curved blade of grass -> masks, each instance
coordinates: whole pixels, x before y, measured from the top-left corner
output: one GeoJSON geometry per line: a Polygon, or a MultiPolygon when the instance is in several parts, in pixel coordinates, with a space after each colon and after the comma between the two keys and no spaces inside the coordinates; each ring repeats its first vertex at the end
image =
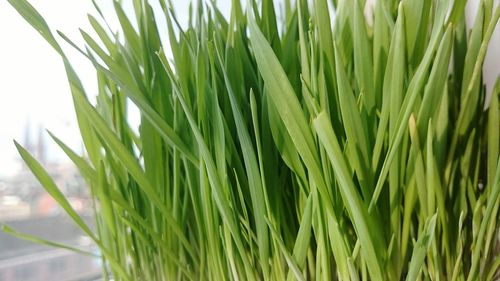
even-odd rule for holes
{"type": "Polygon", "coordinates": [[[276,108],[268,94],[266,100],[268,100],[267,105],[268,116],[269,122],[269,128],[276,147],[280,153],[281,156],[288,167],[303,180],[306,181],[306,172],[303,166],[299,153],[295,147],[291,137],[286,128],[278,113],[276,108]]]}
{"type": "Polygon", "coordinates": [[[76,212],[56,185],[52,179],[39,162],[34,159],[26,149],[16,142],[15,141],[16,148],[25,162],[44,188],[64,210],[77,225],[100,247],[103,254],[117,271],[122,276],[127,280],[129,280],[128,275],[124,269],[119,265],[107,249],[103,246],[101,242],[83,220],[76,212]]]}
{"type": "MultiPolygon", "coordinates": [[[[462,135],[467,127],[471,117],[471,110],[467,106],[473,101],[471,100],[478,97],[475,94],[482,73],[482,68],[490,40],[500,18],[500,6],[497,6],[484,34],[480,46],[472,72],[469,76],[464,76],[463,82],[464,80],[463,86],[467,85],[463,90],[463,96],[461,99],[461,104],[465,106],[460,110],[456,124],[456,128],[451,139],[450,151],[447,163],[450,164],[453,156],[454,158],[459,136],[462,135]]],[[[446,171],[445,180],[449,181],[451,171],[451,167],[448,166],[446,171]]]]}
{"type": "Polygon", "coordinates": [[[66,212],[81,229],[90,237],[97,242],[98,240],[93,232],[76,212],[70,204],[68,200],[56,185],[50,176],[41,165],[38,161],[33,158],[29,152],[18,143],[14,141],[16,147],[19,153],[24,161],[45,189],[58,203],[66,212]]]}
{"type": "Polygon", "coordinates": [[[381,238],[381,233],[376,223],[373,218],[369,218],[368,213],[363,204],[350,175],[346,162],[330,122],[326,114],[322,112],[314,119],[313,123],[320,141],[327,153],[339,183],[339,188],[346,207],[350,215],[358,237],[361,244],[361,249],[364,255],[372,280],[384,280],[385,275],[382,270],[383,266],[382,255],[386,248],[381,238]]]}
{"type": "Polygon", "coordinates": [[[266,217],[266,222],[267,222],[272,235],[277,242],[280,249],[285,258],[286,261],[289,267],[290,271],[296,279],[296,280],[301,281],[305,281],[306,279],[304,278],[302,273],[293,256],[289,253],[280,237],[282,236],[274,229],[272,225],[266,217]]]}
{"type": "MultiPolygon", "coordinates": [[[[359,91],[364,94],[363,96],[366,109],[369,114],[373,113],[375,106],[375,96],[373,76],[374,75],[373,66],[373,59],[371,51],[371,43],[368,37],[363,10],[359,0],[355,0],[353,3],[353,35],[354,57],[354,68],[355,74],[359,87],[359,91]]],[[[341,91],[339,91],[339,97],[345,94],[341,91]]],[[[340,108],[343,108],[342,102],[340,102],[340,108]]],[[[341,57],[337,55],[335,56],[337,59],[341,57]]]]}
{"type": "Polygon", "coordinates": [[[500,157],[498,157],[497,164],[497,168],[495,177],[494,181],[489,185],[491,188],[491,194],[488,196],[486,208],[483,215],[478,234],[473,247],[471,265],[467,279],[467,281],[471,281],[476,279],[478,274],[479,260],[480,262],[482,246],[485,242],[484,240],[489,223],[491,217],[496,205],[500,204],[500,157]]]}
{"type": "MultiPolygon", "coordinates": [[[[439,38],[439,32],[436,32],[431,40],[430,46],[427,50],[425,54],[422,62],[419,66],[416,73],[411,81],[398,118],[395,134],[391,136],[390,146],[384,161],[370,204],[369,211],[370,213],[372,211],[377,201],[387,176],[391,162],[394,158],[408,125],[408,119],[410,116],[419,93],[427,80],[427,76],[426,73],[431,64],[432,58],[435,50],[438,46],[439,38]]],[[[448,45],[447,41],[452,41],[452,29],[449,25],[442,39],[439,48],[441,50],[448,45]]],[[[442,51],[437,51],[441,56],[448,55],[442,51]]],[[[431,77],[428,79],[432,79],[435,77],[431,77]]]]}
{"type": "MultiPolygon", "coordinates": [[[[425,139],[429,120],[438,108],[445,90],[445,86],[447,82],[449,64],[453,45],[451,40],[445,40],[439,49],[433,64],[426,87],[425,87],[423,99],[417,116],[417,126],[422,144],[425,139]]],[[[451,37],[452,33],[447,35],[451,37]]]]}
{"type": "Polygon", "coordinates": [[[368,139],[366,131],[366,126],[364,126],[361,115],[359,112],[353,92],[343,66],[340,54],[335,46],[336,67],[336,71],[339,95],[339,102],[345,131],[347,137],[350,165],[356,170],[358,178],[361,184],[363,194],[367,199],[371,195],[372,179],[368,163],[371,158],[369,148],[368,139]]]}
{"type": "Polygon", "coordinates": [[[382,150],[387,129],[390,119],[391,97],[394,95],[402,95],[404,83],[406,58],[405,53],[404,13],[402,11],[402,6],[400,6],[398,12],[398,17],[394,28],[389,50],[388,58],[383,81],[383,96],[381,114],[376,137],[375,144],[373,149],[372,170],[376,170],[382,150]]]}
{"type": "Polygon", "coordinates": [[[84,114],[90,121],[96,131],[109,146],[123,165],[136,181],[141,189],[151,202],[153,204],[162,212],[174,232],[178,237],[182,241],[187,245],[189,244],[181,228],[178,223],[162,201],[134,157],[130,153],[120,141],[114,132],[112,132],[103,119],[83,96],[75,91],[74,90],[73,95],[78,110],[84,114]]]}
{"type": "Polygon", "coordinates": [[[500,131],[498,130],[498,126],[500,123],[500,82],[500,78],[498,78],[492,94],[491,100],[488,111],[488,126],[487,130],[488,140],[487,172],[488,172],[487,179],[487,183],[494,182],[494,180],[497,162],[497,158],[500,153],[500,131]]]}
{"type": "MultiPolygon", "coordinates": [[[[246,168],[255,218],[255,222],[257,229],[257,237],[259,248],[260,261],[263,272],[266,277],[269,275],[269,268],[268,264],[269,256],[269,241],[267,225],[264,219],[268,215],[266,209],[265,194],[266,190],[262,183],[261,175],[259,170],[259,166],[247,126],[246,126],[243,115],[238,105],[226,69],[222,67],[223,74],[232,110],[235,123],[237,128],[237,132],[246,168]]],[[[219,60],[222,65],[222,60],[219,53],[219,60]]]]}
{"type": "Polygon", "coordinates": [[[65,153],[70,159],[78,168],[84,178],[86,178],[89,183],[93,181],[95,181],[97,173],[96,172],[83,157],[81,157],[78,155],[70,148],[63,142],[58,138],[51,132],[47,131],[50,136],[56,143],[65,153]]]}
{"type": "MultiPolygon", "coordinates": [[[[315,151],[315,144],[310,130],[299,102],[289,81],[270,45],[258,28],[254,20],[250,20],[251,39],[259,69],[269,91],[268,92],[289,132],[299,152],[304,150],[315,151]]],[[[314,153],[311,162],[317,161],[314,153]]]]}
{"type": "MultiPolygon", "coordinates": [[[[192,276],[192,273],[186,265],[181,261],[179,259],[165,244],[166,243],[158,243],[158,247],[162,249],[165,254],[180,270],[183,273],[188,277],[188,280],[195,280],[194,276],[192,276]]],[[[145,244],[149,244],[151,241],[138,225],[132,221],[127,218],[123,216],[119,218],[132,229],[136,233],[139,238],[143,240],[145,244]]],[[[154,237],[155,238],[158,240],[158,238],[154,237]]]]}
{"type": "Polygon", "coordinates": [[[61,37],[93,63],[94,67],[100,71],[122,88],[123,92],[134,102],[144,115],[165,141],[182,152],[185,157],[193,163],[198,163],[196,155],[191,151],[188,146],[168,123],[157,113],[144,96],[140,89],[135,83],[130,75],[103,50],[99,46],[89,35],[82,31],[82,36],[87,43],[99,56],[106,64],[109,68],[109,70],[98,63],[97,60],[88,53],[86,53],[82,50],[66,36],[60,32],[61,37]]]}
{"type": "Polygon", "coordinates": [[[42,36],[60,55],[63,55],[63,52],[52,33],[48,25],[41,15],[35,9],[30,3],[25,0],[8,0],[9,4],[13,6],[25,20],[33,26],[35,30],[37,30],[42,36]]]}
{"type": "Polygon", "coordinates": [[[98,168],[97,175],[97,179],[98,183],[95,189],[96,194],[99,199],[100,207],[100,212],[101,210],[103,220],[106,224],[108,229],[109,229],[113,239],[118,239],[117,234],[117,229],[116,225],[117,221],[113,207],[112,202],[109,198],[109,191],[110,187],[108,184],[104,164],[102,160],[98,168]]]}
{"type": "Polygon", "coordinates": [[[407,276],[405,280],[408,281],[416,281],[421,271],[421,269],[427,255],[429,249],[435,236],[435,226],[436,222],[437,214],[434,214],[431,218],[426,221],[426,226],[424,231],[420,234],[418,239],[414,247],[412,257],[410,262],[407,276]]]}
{"type": "Polygon", "coordinates": [[[55,242],[44,239],[27,234],[18,232],[7,225],[3,224],[1,229],[5,233],[16,237],[25,240],[38,244],[68,250],[80,254],[97,258],[100,258],[101,256],[94,253],[90,252],[70,246],[55,242]]]}
{"type": "Polygon", "coordinates": [[[204,138],[196,123],[195,119],[192,114],[178,86],[175,81],[175,76],[173,73],[165,56],[160,56],[164,68],[172,80],[175,94],[179,101],[197,142],[200,150],[200,154],[204,161],[211,187],[213,192],[212,194],[214,198],[222,217],[227,224],[244,264],[250,265],[245,250],[238,226],[232,214],[229,201],[222,189],[223,187],[222,182],[218,174],[216,165],[204,138]]]}
{"type": "Polygon", "coordinates": [[[320,192],[325,199],[329,202],[326,207],[332,210],[331,199],[326,187],[320,167],[319,161],[313,137],[299,102],[289,81],[285,73],[271,47],[253,19],[249,19],[250,34],[250,38],[259,70],[264,80],[268,93],[282,120],[299,154],[303,160],[320,192]]]}
{"type": "MultiPolygon", "coordinates": [[[[296,238],[293,250],[292,255],[297,264],[298,268],[302,268],[306,265],[307,251],[310,246],[312,219],[313,208],[312,199],[312,194],[310,194],[307,199],[299,229],[296,238]]],[[[287,280],[292,280],[292,272],[289,272],[287,276],[287,280]]]]}

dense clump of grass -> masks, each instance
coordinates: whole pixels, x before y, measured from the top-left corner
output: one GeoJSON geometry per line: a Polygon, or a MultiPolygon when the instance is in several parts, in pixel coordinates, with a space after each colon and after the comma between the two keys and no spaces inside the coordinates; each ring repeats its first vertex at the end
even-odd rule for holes
{"type": "Polygon", "coordinates": [[[284,1],[279,13],[270,0],[233,1],[229,19],[224,17],[214,2],[200,2],[191,12],[188,27],[182,30],[170,3],[159,1],[167,27],[158,27],[148,0],[133,0],[134,17],[127,17],[119,1],[114,6],[122,29],[117,33],[108,29],[105,17],[89,17],[95,38],[82,30],[85,47],[77,46],[61,33],[61,37],[94,63],[98,81],[97,104],[90,103],[74,69],[42,17],[24,0],[8,0],[30,22],[63,58],[87,155],[79,156],[58,139],[53,138],[79,169],[88,184],[95,203],[97,230],[94,234],[81,220],[40,165],[19,145],[19,152],[43,185],[101,249],[105,279],[128,280],[493,280],[500,265],[500,258],[495,251],[500,192],[499,137],[499,83],[495,86],[490,103],[485,104],[485,88],[482,82],[482,66],[490,37],[500,17],[500,7],[494,8],[492,0],[481,0],[472,30],[466,28],[464,16],[465,0],[376,1],[372,16],[364,15],[365,0],[284,1]],[[132,101],[142,113],[138,134],[128,125],[127,102],[132,101]],[[162,46],[159,30],[168,33],[169,46],[162,46]],[[173,58],[168,60],[164,50],[170,49],[173,58]]]}

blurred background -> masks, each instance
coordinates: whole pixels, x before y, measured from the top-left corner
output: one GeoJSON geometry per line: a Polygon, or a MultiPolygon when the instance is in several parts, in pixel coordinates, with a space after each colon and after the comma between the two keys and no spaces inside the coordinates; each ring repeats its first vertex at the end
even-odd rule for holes
{"type": "MultiPolygon", "coordinates": [[[[11,140],[15,139],[32,153],[48,171],[74,207],[89,224],[93,226],[91,203],[87,189],[76,169],[52,141],[45,130],[49,130],[81,155],[83,151],[66,77],[61,59],[33,28],[5,1],[0,1],[0,86],[0,223],[4,223],[21,232],[30,234],[90,251],[97,251],[94,245],[78,229],[43,189],[22,162],[11,140]]],[[[0,281],[94,280],[100,277],[100,260],[80,255],[64,250],[47,247],[24,241],[0,232],[0,281]]],[[[87,13],[95,14],[91,0],[31,0],[32,5],[45,17],[50,27],[61,31],[75,42],[81,45],[79,29],[92,30],[87,20],[87,13]]],[[[500,72],[500,27],[496,28],[486,59],[484,72],[489,93],[500,72]]],[[[90,96],[97,86],[91,64],[66,45],[62,43],[90,96]]],[[[112,28],[118,27],[111,0],[98,1],[112,28]]],[[[186,25],[188,14],[188,0],[173,0],[181,24],[186,25]]],[[[477,9],[478,0],[468,2],[467,22],[472,23],[477,9]]],[[[220,9],[228,16],[230,0],[219,1],[220,9]]],[[[163,20],[156,0],[150,2],[158,9],[157,20],[161,26],[163,20]]],[[[132,111],[130,118],[132,124],[137,125],[139,118],[137,112],[132,111]]],[[[167,33],[162,31],[164,44],[168,45],[167,33]]],[[[369,13],[374,1],[368,1],[366,12],[369,13]]],[[[130,4],[131,0],[124,0],[124,4],[130,4]]],[[[276,1],[276,6],[280,5],[281,1],[276,1]]]]}

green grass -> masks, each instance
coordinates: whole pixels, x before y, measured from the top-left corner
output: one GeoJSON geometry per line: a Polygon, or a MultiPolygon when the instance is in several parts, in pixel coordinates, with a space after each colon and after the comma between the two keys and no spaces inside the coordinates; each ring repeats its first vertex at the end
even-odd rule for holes
{"type": "MultiPolygon", "coordinates": [[[[224,17],[213,1],[201,2],[190,11],[188,27],[181,29],[170,1],[159,0],[167,25],[158,27],[148,0],[134,0],[132,17],[127,17],[119,1],[114,3],[121,30],[110,30],[97,5],[98,17],[89,16],[93,32],[81,31],[86,46],[77,46],[63,34],[57,40],[39,13],[25,0],[8,0],[49,43],[64,61],[86,154],[78,155],[52,134],[53,138],[79,169],[89,187],[94,203],[97,230],[93,233],[79,217],[38,162],[16,143],[20,154],[45,188],[100,248],[105,280],[134,280],[493,280],[500,265],[500,257],[496,252],[500,197],[500,106],[500,78],[493,91],[490,103],[484,106],[486,92],[482,78],[482,67],[489,41],[500,16],[500,7],[494,7],[492,0],[482,0],[471,31],[465,24],[465,0],[376,1],[371,21],[364,13],[365,0],[344,0],[284,1],[278,12],[270,0],[233,1],[229,19],[224,17]],[[77,49],[94,64],[99,87],[87,94],[60,43],[65,41],[77,49]],[[140,109],[141,117],[138,134],[129,126],[128,109],[130,101],[140,109]],[[162,46],[159,32],[168,32],[169,46],[162,46]],[[89,102],[86,95],[97,96],[96,105],[89,102]]],[[[33,241],[61,247],[68,247],[25,235],[4,226],[4,231],[33,241]]]]}

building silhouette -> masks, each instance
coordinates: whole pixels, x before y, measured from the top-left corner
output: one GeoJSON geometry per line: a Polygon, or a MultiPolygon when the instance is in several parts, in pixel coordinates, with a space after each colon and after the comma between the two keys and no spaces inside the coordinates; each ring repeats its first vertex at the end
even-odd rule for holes
{"type": "MultiPolygon", "coordinates": [[[[0,179],[0,223],[5,223],[17,231],[97,253],[96,247],[63,211],[44,189],[20,157],[21,164],[19,170],[8,178],[0,179]]],[[[0,231],[0,281],[93,280],[99,278],[101,270],[100,260],[65,250],[40,245],[8,235],[0,231]]],[[[91,204],[87,187],[73,163],[51,159],[49,152],[47,135],[40,125],[33,127],[29,120],[25,125],[22,145],[46,170],[59,188],[66,196],[73,207],[92,229],[94,225],[91,204]]]]}

